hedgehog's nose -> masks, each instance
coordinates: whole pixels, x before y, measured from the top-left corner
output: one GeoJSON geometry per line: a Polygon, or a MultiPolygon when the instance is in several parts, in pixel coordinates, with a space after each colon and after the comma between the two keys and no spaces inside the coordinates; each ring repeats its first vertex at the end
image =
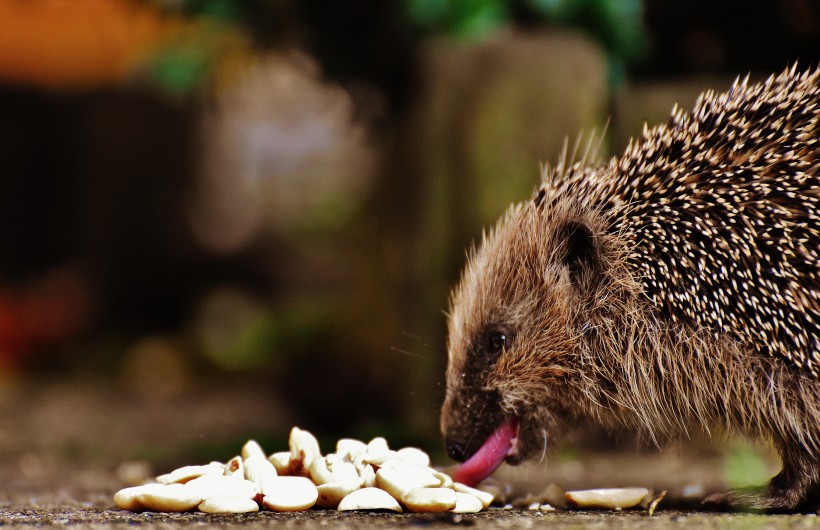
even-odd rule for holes
{"type": "Polygon", "coordinates": [[[461,462],[465,461],[467,458],[467,454],[465,446],[463,444],[450,440],[446,440],[445,443],[446,450],[448,455],[454,460],[461,462]]]}

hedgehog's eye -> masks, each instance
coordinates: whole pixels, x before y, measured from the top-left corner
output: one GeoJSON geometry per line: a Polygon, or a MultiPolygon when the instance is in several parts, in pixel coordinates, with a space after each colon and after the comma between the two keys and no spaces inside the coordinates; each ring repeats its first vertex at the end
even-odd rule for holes
{"type": "Polygon", "coordinates": [[[504,349],[508,349],[510,346],[510,339],[508,335],[500,331],[493,331],[489,336],[487,345],[489,353],[496,354],[501,353],[504,349]]]}

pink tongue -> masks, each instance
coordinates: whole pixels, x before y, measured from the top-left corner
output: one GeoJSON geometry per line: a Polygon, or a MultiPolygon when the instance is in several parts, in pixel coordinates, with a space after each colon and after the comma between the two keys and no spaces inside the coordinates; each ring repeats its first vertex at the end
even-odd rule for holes
{"type": "Polygon", "coordinates": [[[495,432],[493,432],[473,456],[459,466],[453,477],[455,481],[470,486],[474,486],[494,472],[501,464],[512,448],[513,440],[517,435],[518,429],[517,421],[511,420],[501,425],[495,432]]]}

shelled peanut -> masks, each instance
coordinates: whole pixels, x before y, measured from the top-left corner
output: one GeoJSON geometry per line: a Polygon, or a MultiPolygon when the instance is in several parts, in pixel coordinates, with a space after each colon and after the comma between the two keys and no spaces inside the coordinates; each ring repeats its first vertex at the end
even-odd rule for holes
{"type": "Polygon", "coordinates": [[[156,477],[156,482],[123,489],[114,496],[115,504],[120,508],[133,511],[187,511],[196,509],[210,513],[244,513],[266,509],[276,511],[301,511],[315,507],[341,510],[375,510],[472,513],[487,508],[494,500],[493,494],[453,482],[449,476],[431,467],[428,455],[417,448],[391,449],[384,438],[378,437],[367,443],[352,439],[339,439],[334,452],[322,456],[317,439],[309,432],[295,427],[290,432],[289,450],[266,455],[257,442],[250,440],[243,447],[240,454],[225,464],[217,462],[196,466],[186,466],[156,477]]]}

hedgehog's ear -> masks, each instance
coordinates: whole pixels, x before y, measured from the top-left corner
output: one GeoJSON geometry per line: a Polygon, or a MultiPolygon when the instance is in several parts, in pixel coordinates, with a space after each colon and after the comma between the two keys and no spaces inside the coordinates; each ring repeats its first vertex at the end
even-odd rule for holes
{"type": "Polygon", "coordinates": [[[579,285],[583,271],[594,268],[598,258],[598,252],[596,240],[592,229],[586,224],[580,221],[570,221],[563,224],[558,231],[558,241],[563,243],[563,263],[568,267],[572,284],[579,285]]]}

